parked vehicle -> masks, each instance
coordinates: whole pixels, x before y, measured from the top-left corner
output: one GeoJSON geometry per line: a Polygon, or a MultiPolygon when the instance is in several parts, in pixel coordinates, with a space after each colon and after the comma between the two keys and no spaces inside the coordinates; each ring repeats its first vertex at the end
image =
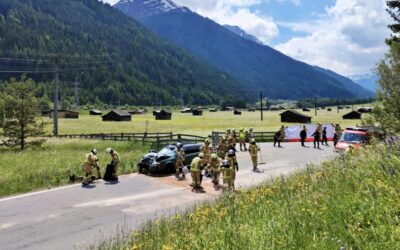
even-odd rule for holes
{"type": "Polygon", "coordinates": [[[341,153],[345,152],[345,150],[352,146],[357,149],[368,143],[369,139],[369,134],[368,129],[362,128],[346,128],[343,133],[339,141],[335,147],[335,151],[341,153]]]}
{"type": "MultiPolygon", "coordinates": [[[[145,173],[145,174],[149,173],[153,174],[160,173],[175,173],[175,164],[177,155],[175,150],[177,149],[176,145],[171,144],[164,147],[158,152],[151,151],[147,154],[143,156],[142,160],[137,164],[139,173],[145,173]]],[[[184,144],[182,148],[185,153],[185,160],[184,164],[189,165],[194,157],[198,156],[200,149],[201,144],[184,144]]]]}

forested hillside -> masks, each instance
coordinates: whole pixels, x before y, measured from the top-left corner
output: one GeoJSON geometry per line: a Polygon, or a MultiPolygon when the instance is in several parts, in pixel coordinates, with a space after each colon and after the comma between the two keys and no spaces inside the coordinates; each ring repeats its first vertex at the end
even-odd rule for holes
{"type": "MultiPolygon", "coordinates": [[[[76,77],[81,82],[80,103],[94,102],[99,100],[105,103],[137,104],[150,105],[156,100],[165,104],[179,104],[183,98],[184,103],[202,104],[217,103],[223,99],[246,98],[248,94],[231,77],[182,50],[159,38],[135,21],[108,5],[95,0],[71,0],[65,1],[43,0],[0,0],[0,55],[1,79],[5,80],[12,76],[17,76],[24,72],[36,80],[49,83],[53,78],[53,58],[56,53],[61,54],[60,69],[60,79],[67,86],[64,91],[72,94],[71,83],[76,77]]],[[[43,89],[44,94],[50,95],[51,88],[47,84],[43,89]]]]}

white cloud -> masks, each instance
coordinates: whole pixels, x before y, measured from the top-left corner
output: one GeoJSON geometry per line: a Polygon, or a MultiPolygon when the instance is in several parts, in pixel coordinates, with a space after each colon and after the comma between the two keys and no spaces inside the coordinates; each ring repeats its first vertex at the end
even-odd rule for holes
{"type": "Polygon", "coordinates": [[[176,0],[175,2],[180,5],[186,6],[203,16],[205,16],[220,24],[226,24],[238,26],[250,34],[255,36],[266,44],[279,33],[277,25],[272,18],[264,16],[262,14],[251,11],[249,7],[261,4],[264,0],[189,0],[176,0]]]}
{"type": "Polygon", "coordinates": [[[309,23],[301,23],[297,24],[289,23],[280,24],[295,31],[301,31],[310,33],[304,37],[295,37],[285,43],[275,46],[275,48],[292,57],[310,64],[316,65],[330,69],[347,76],[358,75],[369,73],[383,56],[387,48],[383,40],[388,37],[390,33],[387,27],[391,20],[385,10],[385,2],[380,0],[337,0],[334,6],[326,9],[326,17],[309,23]]]}

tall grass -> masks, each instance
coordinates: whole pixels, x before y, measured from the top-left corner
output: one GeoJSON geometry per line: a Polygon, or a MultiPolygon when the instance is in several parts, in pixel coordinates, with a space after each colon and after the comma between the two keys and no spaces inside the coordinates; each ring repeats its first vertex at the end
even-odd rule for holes
{"type": "Polygon", "coordinates": [[[89,152],[93,148],[98,149],[98,155],[103,174],[104,168],[111,160],[110,156],[105,153],[106,147],[112,147],[119,153],[122,161],[119,170],[119,174],[136,172],[136,164],[147,148],[137,142],[112,142],[79,140],[54,140],[47,143],[41,148],[32,148],[24,151],[4,149],[0,150],[0,197],[3,196],[35,190],[48,187],[49,185],[53,187],[68,183],[68,172],[82,175],[82,164],[85,159],[85,154],[89,152]]]}
{"type": "Polygon", "coordinates": [[[253,189],[225,195],[215,202],[197,207],[192,212],[171,218],[153,221],[140,230],[132,232],[125,240],[110,241],[101,245],[99,249],[247,249],[400,249],[400,166],[399,150],[390,150],[382,146],[374,146],[322,164],[320,168],[310,167],[286,179],[282,177],[253,189]]]}

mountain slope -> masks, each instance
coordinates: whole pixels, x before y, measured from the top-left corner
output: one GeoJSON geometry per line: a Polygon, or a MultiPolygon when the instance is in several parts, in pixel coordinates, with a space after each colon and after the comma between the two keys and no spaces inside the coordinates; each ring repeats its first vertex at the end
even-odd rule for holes
{"type": "MultiPolygon", "coordinates": [[[[7,61],[0,61],[1,69],[31,69],[52,70],[52,61],[48,56],[58,52],[62,55],[60,80],[73,80],[78,73],[83,72],[80,78],[82,90],[81,103],[89,102],[93,103],[99,99],[105,103],[152,104],[154,99],[162,100],[163,104],[178,104],[182,95],[186,103],[206,104],[217,103],[224,98],[237,98],[245,96],[246,91],[240,88],[238,83],[226,74],[160,38],[135,21],[108,5],[95,0],[71,0],[65,1],[43,0],[0,0],[0,56],[7,57],[31,59],[44,58],[46,62],[35,65],[29,65],[11,64],[7,61]],[[96,61],[108,61],[98,68],[96,61]]],[[[45,81],[51,81],[54,75],[50,74],[32,74],[37,79],[45,81]]],[[[10,75],[2,75],[3,79],[10,75]]]]}
{"type": "Polygon", "coordinates": [[[257,43],[262,45],[263,44],[259,39],[254,36],[249,34],[239,27],[238,26],[224,25],[223,26],[233,32],[241,37],[245,38],[246,39],[257,43]]]}
{"type": "MultiPolygon", "coordinates": [[[[140,21],[156,33],[180,46],[186,48],[194,54],[203,58],[215,66],[237,79],[252,92],[263,91],[268,97],[293,99],[311,97],[351,98],[356,96],[336,80],[316,70],[311,66],[293,59],[267,46],[264,46],[243,38],[237,35],[209,19],[192,12],[178,8],[160,11],[156,14],[144,15],[137,15],[135,11],[130,11],[130,2],[120,2],[113,6],[126,14],[140,21]]],[[[134,0],[137,7],[140,3],[147,6],[146,0],[134,0]]]]}
{"type": "Polygon", "coordinates": [[[345,88],[356,96],[369,97],[375,97],[374,93],[367,89],[363,87],[356,83],[350,79],[336,73],[330,70],[326,69],[316,66],[314,66],[315,69],[340,82],[345,88]]]}

